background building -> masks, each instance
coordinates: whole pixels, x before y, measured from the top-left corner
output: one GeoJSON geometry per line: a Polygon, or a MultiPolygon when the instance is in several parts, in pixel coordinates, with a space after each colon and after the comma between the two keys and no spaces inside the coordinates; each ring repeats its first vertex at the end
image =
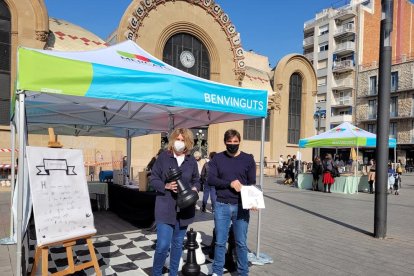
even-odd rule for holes
{"type": "MultiPolygon", "coordinates": [[[[269,95],[268,118],[266,122],[266,133],[265,154],[270,162],[277,159],[280,154],[295,154],[298,150],[298,139],[316,134],[312,126],[314,97],[316,93],[316,77],[310,62],[300,54],[294,54],[284,57],[273,69],[269,67],[268,58],[252,52],[245,52],[241,44],[240,34],[236,30],[229,17],[215,1],[168,0],[156,1],[143,1],[133,0],[120,20],[119,26],[108,40],[108,44],[118,43],[127,39],[133,40],[154,56],[180,69],[197,76],[226,84],[267,90],[269,95]]],[[[10,63],[4,75],[8,78],[1,88],[2,97],[5,106],[9,106],[16,74],[16,53],[17,45],[54,50],[85,50],[106,46],[105,42],[97,36],[82,28],[60,19],[49,19],[44,2],[35,0],[0,0],[1,33],[2,45],[10,51],[1,58],[8,58],[10,63]]],[[[253,153],[257,162],[260,155],[260,119],[203,126],[194,130],[199,136],[197,145],[208,145],[209,151],[220,151],[224,149],[223,134],[229,128],[236,128],[243,136],[242,150],[253,153]]],[[[125,139],[78,137],[58,137],[64,147],[83,148],[86,161],[92,164],[100,163],[102,168],[123,156],[126,150],[126,143],[125,139]]],[[[134,138],[132,142],[132,164],[135,176],[138,171],[143,169],[165,141],[165,133],[134,138]]],[[[0,138],[3,143],[0,147],[10,147],[8,110],[2,116],[3,133],[0,138]]],[[[47,146],[48,136],[41,135],[30,135],[29,143],[33,145],[47,146]]],[[[304,160],[311,160],[311,150],[302,151],[304,160]]]]}
{"type": "MultiPolygon", "coordinates": [[[[318,90],[315,106],[316,116],[319,112],[326,114],[326,118],[321,120],[321,132],[346,121],[351,122],[371,132],[376,132],[376,98],[378,81],[379,43],[381,12],[381,0],[350,0],[347,5],[336,8],[328,8],[317,14],[314,19],[304,23],[304,38],[303,43],[304,55],[313,63],[318,79],[318,90]]],[[[411,0],[394,0],[393,17],[392,48],[392,86],[390,92],[391,101],[390,112],[391,116],[390,129],[390,137],[397,138],[398,149],[397,158],[405,162],[405,156],[411,155],[413,131],[411,109],[413,78],[412,64],[414,49],[414,6],[411,0]]]]}

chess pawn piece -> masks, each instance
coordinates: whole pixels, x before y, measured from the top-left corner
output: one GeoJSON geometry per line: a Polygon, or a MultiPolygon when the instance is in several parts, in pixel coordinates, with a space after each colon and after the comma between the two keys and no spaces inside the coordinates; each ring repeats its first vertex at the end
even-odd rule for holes
{"type": "Polygon", "coordinates": [[[200,273],[200,265],[197,263],[195,250],[199,247],[196,240],[196,235],[197,233],[193,231],[192,227],[187,233],[187,242],[185,246],[187,250],[187,260],[185,265],[183,266],[181,271],[183,275],[190,276],[198,276],[200,273]]]}
{"type": "Polygon", "coordinates": [[[196,232],[196,241],[199,246],[198,247],[195,252],[196,256],[197,264],[199,264],[200,265],[205,263],[206,259],[206,258],[203,252],[202,253],[201,245],[202,241],[201,234],[198,232],[196,232]]]}

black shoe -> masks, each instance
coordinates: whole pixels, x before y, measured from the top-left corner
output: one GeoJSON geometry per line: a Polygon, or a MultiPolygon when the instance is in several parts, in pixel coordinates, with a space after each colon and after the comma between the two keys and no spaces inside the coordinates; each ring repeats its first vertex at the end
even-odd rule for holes
{"type": "Polygon", "coordinates": [[[207,207],[203,206],[202,205],[201,212],[206,212],[206,208],[207,207]]]}

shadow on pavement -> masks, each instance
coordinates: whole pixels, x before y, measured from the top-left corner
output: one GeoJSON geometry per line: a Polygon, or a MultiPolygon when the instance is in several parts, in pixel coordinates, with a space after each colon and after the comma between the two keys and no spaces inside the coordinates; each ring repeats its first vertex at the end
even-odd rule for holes
{"type": "Polygon", "coordinates": [[[348,224],[334,219],[320,214],[306,209],[298,206],[279,199],[277,199],[267,195],[263,195],[266,197],[270,199],[286,205],[297,209],[307,213],[318,217],[326,220],[340,225],[356,231],[365,234],[369,236],[373,236],[373,233],[370,232],[348,224]]]}

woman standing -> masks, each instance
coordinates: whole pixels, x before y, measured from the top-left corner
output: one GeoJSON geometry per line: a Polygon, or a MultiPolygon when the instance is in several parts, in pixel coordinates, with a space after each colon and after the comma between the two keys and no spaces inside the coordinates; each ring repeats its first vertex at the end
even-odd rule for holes
{"type": "Polygon", "coordinates": [[[325,158],[323,162],[323,172],[324,170],[323,177],[323,181],[322,179],[324,186],[324,193],[329,192],[327,193],[331,193],[330,188],[331,190],[331,185],[334,184],[335,181],[333,176],[332,175],[334,168],[335,165],[334,164],[332,159],[332,155],[328,153],[325,158]],[[327,188],[328,186],[328,190],[327,192],[327,188]]]}
{"type": "Polygon", "coordinates": [[[313,177],[312,188],[313,191],[319,191],[318,184],[320,176],[323,172],[323,169],[321,161],[319,157],[320,156],[316,156],[312,165],[312,173],[313,177]]]}
{"type": "Polygon", "coordinates": [[[180,128],[173,131],[170,136],[167,150],[161,153],[154,164],[150,180],[150,183],[157,193],[155,207],[155,219],[157,227],[157,242],[153,262],[153,275],[156,276],[162,275],[162,269],[170,250],[170,270],[169,275],[173,276],[177,275],[183,244],[184,237],[188,226],[192,222],[195,215],[195,205],[180,209],[177,205],[177,183],[174,181],[167,183],[167,176],[170,168],[180,169],[182,173],[180,180],[185,184],[189,186],[194,190],[198,192],[200,188],[198,168],[196,160],[190,153],[193,147],[193,136],[191,130],[180,128]]]}
{"type": "Polygon", "coordinates": [[[374,188],[375,177],[376,167],[376,163],[374,159],[371,159],[370,164],[370,169],[368,174],[369,192],[371,194],[375,193],[374,192],[374,188]]]}

